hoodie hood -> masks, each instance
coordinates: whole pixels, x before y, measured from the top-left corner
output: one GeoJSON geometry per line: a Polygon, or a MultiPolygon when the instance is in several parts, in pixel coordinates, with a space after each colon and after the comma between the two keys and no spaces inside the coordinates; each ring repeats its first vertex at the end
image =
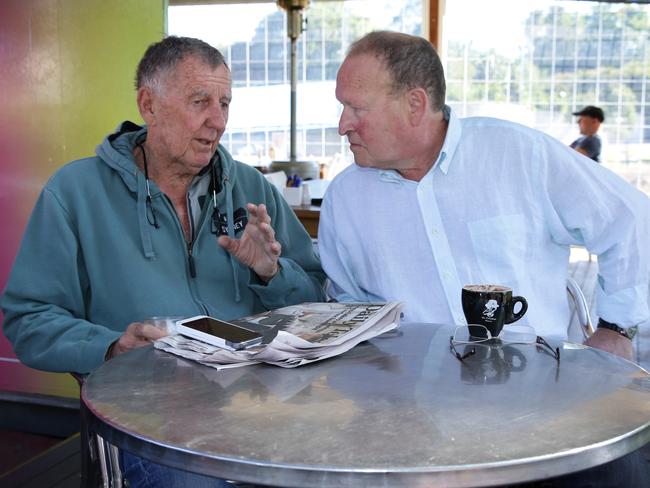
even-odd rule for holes
{"type": "Polygon", "coordinates": [[[133,150],[138,143],[145,140],[147,131],[146,126],[141,126],[129,121],[125,121],[117,127],[115,132],[107,136],[101,144],[96,149],[97,156],[106,164],[117,172],[121,177],[127,187],[135,194],[138,190],[138,175],[142,174],[135,163],[133,156],[133,150]]]}
{"type": "MultiPolygon", "coordinates": [[[[147,207],[147,181],[144,174],[136,165],[133,155],[135,148],[146,140],[147,134],[147,127],[138,125],[130,121],[125,121],[118,126],[115,132],[107,136],[97,148],[96,153],[102,162],[117,172],[128,189],[135,194],[137,201],[138,217],[143,253],[148,259],[156,259],[156,253],[152,243],[152,228],[150,211],[147,207]]],[[[219,144],[215,153],[210,163],[218,178],[218,194],[225,194],[225,204],[228,221],[228,237],[234,237],[232,192],[236,175],[234,162],[226,150],[219,144]]],[[[149,180],[149,192],[152,197],[157,197],[161,192],[154,180],[149,180]]],[[[236,274],[236,265],[232,262],[233,274],[236,274]]]]}
{"type": "MultiPolygon", "coordinates": [[[[150,226],[147,217],[147,211],[146,198],[147,194],[146,179],[135,163],[133,155],[133,151],[136,146],[146,139],[146,127],[142,127],[129,121],[125,121],[97,147],[96,153],[100,160],[117,172],[128,189],[136,195],[138,220],[143,253],[145,257],[152,260],[157,257],[153,246],[150,226]]],[[[151,184],[151,196],[160,192],[156,184],[151,184]]]]}
{"type": "MultiPolygon", "coordinates": [[[[118,126],[115,132],[107,136],[104,140],[96,149],[97,156],[106,164],[119,173],[126,186],[134,193],[138,192],[138,179],[145,176],[135,163],[133,156],[133,152],[136,146],[145,141],[148,131],[146,125],[141,126],[129,121],[125,121],[118,126]]],[[[210,164],[219,166],[217,173],[220,178],[221,188],[225,188],[222,182],[226,179],[233,185],[236,175],[233,159],[221,144],[219,144],[210,164]]],[[[157,193],[160,191],[155,183],[151,181],[152,193],[154,188],[157,193]]]]}
{"type": "MultiPolygon", "coordinates": [[[[156,259],[156,254],[152,240],[152,234],[151,209],[147,207],[147,198],[148,192],[153,198],[161,193],[159,188],[153,180],[149,180],[149,192],[147,188],[147,181],[144,174],[137,166],[134,160],[133,153],[135,148],[146,140],[147,132],[147,127],[138,125],[129,121],[125,121],[97,147],[96,154],[102,161],[118,173],[124,183],[131,192],[136,194],[140,235],[144,255],[149,259],[156,259]]],[[[225,196],[225,202],[227,221],[227,235],[231,238],[235,238],[234,221],[233,188],[236,174],[234,162],[226,150],[219,144],[210,162],[215,173],[218,187],[219,201],[225,196]]],[[[238,266],[234,257],[230,254],[230,261],[235,293],[235,302],[241,301],[238,276],[238,266]]]]}

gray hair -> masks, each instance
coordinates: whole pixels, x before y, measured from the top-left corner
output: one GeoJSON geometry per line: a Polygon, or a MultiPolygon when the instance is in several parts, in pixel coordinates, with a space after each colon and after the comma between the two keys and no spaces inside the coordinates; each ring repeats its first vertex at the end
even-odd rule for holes
{"type": "Polygon", "coordinates": [[[138,64],[135,81],[136,90],[144,86],[148,86],[158,92],[162,89],[163,78],[173,70],[182,61],[188,57],[196,57],[214,70],[223,64],[227,67],[223,56],[220,51],[205,42],[198,39],[186,37],[169,36],[149,46],[138,64]]]}
{"type": "Polygon", "coordinates": [[[375,31],[366,35],[352,44],[348,51],[347,58],[363,54],[372,54],[384,62],[393,82],[393,93],[401,93],[407,90],[418,87],[425,89],[430,99],[431,108],[436,112],[444,109],[446,86],[443,68],[439,57],[433,45],[427,40],[423,38],[402,33],[387,31],[375,31]]]}

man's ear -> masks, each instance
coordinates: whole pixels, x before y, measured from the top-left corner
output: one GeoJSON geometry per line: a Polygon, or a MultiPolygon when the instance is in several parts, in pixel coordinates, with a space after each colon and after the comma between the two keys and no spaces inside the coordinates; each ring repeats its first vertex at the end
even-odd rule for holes
{"type": "Polygon", "coordinates": [[[145,123],[149,126],[155,125],[155,109],[154,104],[155,94],[151,88],[142,86],[144,87],[139,88],[137,92],[137,103],[139,111],[145,123]]]}
{"type": "Polygon", "coordinates": [[[419,87],[408,90],[406,94],[406,99],[408,106],[409,113],[408,113],[410,122],[414,126],[419,126],[428,110],[429,104],[428,95],[424,89],[419,87]]]}

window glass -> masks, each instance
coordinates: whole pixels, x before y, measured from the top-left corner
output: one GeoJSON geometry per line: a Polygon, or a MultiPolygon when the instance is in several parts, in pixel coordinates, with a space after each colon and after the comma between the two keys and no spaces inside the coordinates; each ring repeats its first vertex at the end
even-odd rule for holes
{"type": "Polygon", "coordinates": [[[443,60],[448,78],[448,102],[461,116],[490,115],[512,120],[544,131],[568,144],[578,137],[577,118],[570,114],[587,105],[596,105],[604,110],[606,119],[599,132],[603,142],[602,163],[650,194],[650,112],[647,107],[650,100],[650,5],[641,4],[556,0],[490,0],[455,0],[447,2],[443,25],[443,60]]]}
{"type": "MultiPolygon", "coordinates": [[[[197,37],[220,49],[232,70],[233,98],[227,130],[222,142],[235,158],[250,164],[265,164],[275,159],[286,160],[289,156],[290,90],[290,42],[286,33],[286,13],[273,3],[228,3],[196,6],[170,6],[168,10],[168,34],[197,37]]],[[[306,30],[297,40],[297,159],[309,158],[325,165],[327,177],[332,177],[353,160],[348,145],[338,134],[339,105],[334,96],[336,74],[349,44],[371,30],[388,29],[420,35],[422,23],[422,0],[354,0],[326,1],[312,0],[303,15],[307,19],[306,30]]]]}
{"type": "MultiPolygon", "coordinates": [[[[461,116],[484,115],[508,119],[543,130],[568,144],[579,135],[575,117],[570,114],[586,105],[597,105],[604,109],[607,118],[599,133],[603,141],[603,164],[620,173],[646,174],[632,182],[646,190],[639,181],[650,185],[650,125],[650,5],[642,4],[557,0],[456,0],[444,2],[441,52],[448,82],[447,102],[461,116]]],[[[234,100],[224,143],[237,159],[254,164],[289,158],[289,67],[290,45],[286,32],[286,14],[273,3],[237,4],[229,1],[216,6],[170,6],[168,14],[169,33],[202,38],[222,51],[233,71],[234,100]],[[252,148],[251,137],[255,132],[267,135],[252,148]]],[[[336,74],[349,43],[372,29],[391,29],[421,35],[423,0],[368,0],[326,1],[312,0],[304,13],[309,23],[297,43],[298,101],[298,159],[312,156],[329,168],[330,177],[353,160],[346,143],[337,133],[340,108],[333,94],[336,74]],[[309,135],[320,130],[323,136],[317,141],[309,135]]]]}

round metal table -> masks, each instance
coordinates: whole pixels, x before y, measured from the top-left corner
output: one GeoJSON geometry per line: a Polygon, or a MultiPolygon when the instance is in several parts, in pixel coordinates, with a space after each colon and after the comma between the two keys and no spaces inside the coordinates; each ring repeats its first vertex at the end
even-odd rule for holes
{"type": "Polygon", "coordinates": [[[528,481],[565,474],[605,463],[641,447],[650,440],[650,375],[637,365],[601,351],[567,343],[561,349],[561,361],[534,345],[505,345],[477,346],[477,353],[461,363],[449,350],[451,327],[428,324],[405,324],[397,331],[362,344],[342,356],[290,370],[262,364],[220,371],[147,347],[124,354],[104,364],[87,378],[81,393],[91,429],[119,447],[162,464],[223,478],[284,487],[430,486],[435,483],[447,487],[487,486],[528,481]]]}

